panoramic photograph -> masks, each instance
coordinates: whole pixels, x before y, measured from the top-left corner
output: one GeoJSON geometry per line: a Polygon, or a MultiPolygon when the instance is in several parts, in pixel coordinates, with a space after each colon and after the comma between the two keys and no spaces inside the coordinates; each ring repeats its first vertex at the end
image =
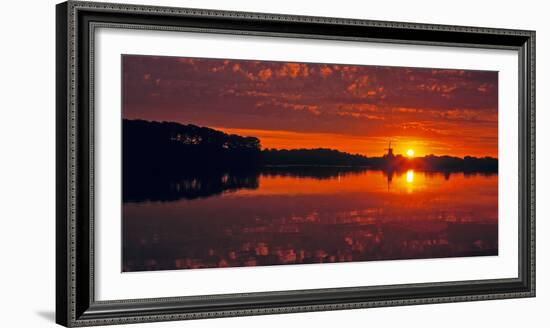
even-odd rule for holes
{"type": "Polygon", "coordinates": [[[122,272],[399,260],[432,259],[498,255],[498,72],[492,71],[318,63],[132,55],[122,55],[122,272]]]}

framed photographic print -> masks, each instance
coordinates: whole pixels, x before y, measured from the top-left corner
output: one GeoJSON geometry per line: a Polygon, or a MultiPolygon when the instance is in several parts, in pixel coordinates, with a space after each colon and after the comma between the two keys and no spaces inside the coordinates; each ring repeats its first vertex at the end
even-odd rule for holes
{"type": "Polygon", "coordinates": [[[57,5],[57,323],[67,326],[83,326],[481,300],[535,296],[535,31],[435,25],[71,1],[57,5]]]}

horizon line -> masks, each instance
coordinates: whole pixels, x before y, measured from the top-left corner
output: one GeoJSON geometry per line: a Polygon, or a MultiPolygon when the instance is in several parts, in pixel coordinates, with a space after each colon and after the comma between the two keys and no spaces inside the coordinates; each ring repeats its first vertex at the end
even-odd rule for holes
{"type": "Polygon", "coordinates": [[[271,149],[282,150],[296,150],[303,149],[307,150],[318,149],[324,149],[335,150],[347,154],[373,158],[385,156],[386,152],[379,152],[357,151],[345,150],[345,145],[340,145],[340,147],[322,146],[317,146],[318,139],[323,139],[334,140],[339,138],[343,138],[347,141],[347,146],[364,144],[367,139],[371,140],[370,146],[377,143],[381,145],[381,149],[386,150],[388,141],[398,145],[397,149],[402,148],[406,150],[398,150],[398,154],[406,158],[410,158],[405,153],[410,148],[414,149],[414,153],[420,153],[412,158],[419,158],[426,157],[431,155],[441,157],[446,156],[458,158],[472,157],[475,158],[483,158],[487,157],[491,158],[498,159],[498,147],[496,156],[488,154],[481,154],[473,155],[470,153],[453,154],[448,152],[426,151],[425,149],[442,148],[440,147],[428,147],[424,145],[427,142],[437,142],[436,140],[424,139],[420,137],[394,136],[375,136],[329,132],[301,132],[289,130],[258,129],[252,128],[236,128],[217,126],[208,126],[190,122],[184,123],[179,121],[157,120],[153,120],[138,118],[128,118],[122,117],[122,120],[151,122],[158,123],[175,123],[183,126],[189,125],[216,130],[227,134],[231,134],[246,137],[253,137],[259,139],[261,144],[261,150],[267,150],[271,149]],[[301,137],[304,142],[304,146],[292,146],[291,148],[284,146],[273,146],[265,145],[264,140],[269,139],[276,139],[280,142],[286,139],[287,143],[292,142],[301,137]],[[316,146],[306,146],[307,142],[316,144],[316,146]],[[314,137],[315,141],[310,137],[314,137]]]}

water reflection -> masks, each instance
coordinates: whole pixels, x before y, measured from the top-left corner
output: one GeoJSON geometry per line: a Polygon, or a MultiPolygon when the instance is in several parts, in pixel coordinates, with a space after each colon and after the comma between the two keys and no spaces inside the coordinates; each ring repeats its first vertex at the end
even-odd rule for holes
{"type": "Polygon", "coordinates": [[[260,170],[251,170],[241,171],[237,170],[227,171],[218,171],[196,172],[178,177],[162,175],[145,177],[141,176],[126,176],[123,180],[123,202],[161,201],[172,201],[180,199],[194,199],[214,196],[243,189],[258,189],[260,177],[266,179],[275,178],[287,181],[295,180],[300,178],[322,180],[339,180],[346,175],[359,175],[367,170],[363,168],[353,167],[328,167],[298,166],[290,167],[267,167],[260,170]]]}
{"type": "Polygon", "coordinates": [[[341,168],[337,169],[318,168],[300,169],[272,168],[252,173],[226,172],[204,176],[182,177],[175,180],[139,181],[140,186],[130,192],[126,183],[123,210],[123,271],[131,271],[287,264],[426,258],[483,255],[496,255],[498,250],[497,207],[497,176],[416,172],[411,170],[404,172],[384,172],[341,168]]]}
{"type": "Polygon", "coordinates": [[[448,181],[452,175],[456,177],[497,176],[492,174],[476,173],[423,172],[415,184],[415,171],[411,169],[405,172],[376,170],[348,167],[271,167],[255,171],[215,171],[201,172],[177,177],[160,175],[147,177],[138,176],[125,177],[123,187],[123,203],[132,202],[159,201],[173,201],[181,199],[194,199],[211,197],[238,191],[265,189],[260,187],[260,180],[271,183],[280,183],[283,192],[293,192],[293,188],[316,181],[315,186],[325,191],[335,187],[334,182],[343,182],[345,177],[346,183],[354,185],[359,184],[369,189],[378,189],[382,186],[386,186],[387,191],[399,191],[404,185],[409,192],[413,190],[412,186],[422,187],[426,178],[433,178],[448,181]],[[386,183],[380,183],[381,177],[386,183]],[[398,179],[394,185],[396,175],[398,179]]]}
{"type": "Polygon", "coordinates": [[[408,184],[413,183],[414,179],[414,171],[412,170],[408,170],[406,173],[406,180],[408,184]]]}

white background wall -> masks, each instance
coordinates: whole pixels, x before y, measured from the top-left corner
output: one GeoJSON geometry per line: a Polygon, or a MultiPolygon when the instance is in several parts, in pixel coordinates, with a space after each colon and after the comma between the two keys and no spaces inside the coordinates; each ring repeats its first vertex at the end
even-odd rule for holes
{"type": "MultiPolygon", "coordinates": [[[[55,256],[54,237],[55,162],[54,77],[55,70],[54,51],[55,38],[54,7],[56,1],[46,0],[4,1],[0,14],[0,91],[0,327],[54,327],[55,256]]],[[[547,219],[549,212],[548,192],[550,156],[546,153],[545,141],[550,137],[548,130],[550,97],[546,91],[550,86],[549,77],[543,72],[549,72],[550,44],[550,25],[544,1],[527,0],[521,1],[474,1],[470,0],[452,1],[357,1],[351,0],[325,1],[273,0],[269,1],[235,0],[230,1],[218,0],[187,1],[183,0],[143,1],[136,0],[120,2],[250,11],[448,24],[531,29],[537,30],[538,142],[537,203],[537,299],[524,299],[340,311],[134,325],[131,327],[207,327],[221,325],[231,327],[279,327],[301,325],[313,326],[366,325],[381,327],[395,327],[405,325],[409,327],[479,327],[483,326],[506,327],[547,327],[550,321],[547,314],[550,303],[550,288],[547,278],[550,274],[548,233],[550,229],[547,219]]]]}

